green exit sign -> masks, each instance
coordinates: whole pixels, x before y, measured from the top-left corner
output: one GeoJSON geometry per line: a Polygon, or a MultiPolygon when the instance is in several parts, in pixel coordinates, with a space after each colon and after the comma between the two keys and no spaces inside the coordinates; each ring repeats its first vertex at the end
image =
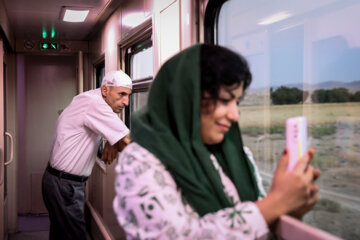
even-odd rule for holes
{"type": "Polygon", "coordinates": [[[59,48],[59,44],[56,42],[41,42],[40,45],[40,50],[58,50],[59,48]]]}

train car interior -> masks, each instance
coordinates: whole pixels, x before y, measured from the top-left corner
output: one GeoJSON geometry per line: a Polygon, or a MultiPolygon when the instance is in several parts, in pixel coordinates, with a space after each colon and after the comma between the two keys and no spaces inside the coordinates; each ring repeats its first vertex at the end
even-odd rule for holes
{"type": "MultiPolygon", "coordinates": [[[[114,70],[122,70],[131,77],[133,84],[129,105],[118,115],[131,130],[131,115],[146,105],[149,89],[161,66],[170,58],[179,52],[198,43],[209,43],[226,47],[244,56],[248,61],[253,78],[252,82],[239,106],[240,116],[239,123],[244,144],[252,151],[266,190],[270,189],[274,171],[285,147],[285,122],[289,117],[303,116],[307,117],[308,144],[317,150],[311,163],[322,172],[318,181],[320,198],[316,206],[299,221],[289,216],[282,216],[273,231],[281,239],[360,239],[360,228],[356,227],[360,217],[360,29],[357,24],[360,20],[360,2],[355,0],[304,0],[300,1],[234,0],[45,0],[0,0],[0,135],[0,239],[11,240],[30,239],[48,239],[50,225],[47,210],[43,202],[41,187],[42,176],[47,166],[51,150],[51,142],[56,122],[59,116],[77,94],[100,87],[105,73],[114,70]],[[81,17],[67,19],[71,12],[83,13],[81,17]]],[[[113,207],[115,192],[115,163],[107,165],[98,158],[86,185],[85,215],[88,239],[126,239],[123,227],[119,225],[113,207]]]]}

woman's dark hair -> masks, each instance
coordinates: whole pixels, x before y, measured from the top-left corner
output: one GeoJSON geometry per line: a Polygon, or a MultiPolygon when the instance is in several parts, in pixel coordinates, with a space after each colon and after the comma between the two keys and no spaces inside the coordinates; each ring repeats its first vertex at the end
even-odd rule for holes
{"type": "Polygon", "coordinates": [[[248,65],[247,61],[243,57],[236,53],[224,47],[219,46],[215,45],[205,44],[201,46],[201,96],[203,100],[205,92],[210,95],[209,98],[215,102],[219,96],[219,91],[221,86],[232,86],[237,83],[239,86],[242,81],[244,84],[244,90],[250,85],[252,78],[248,65]]]}

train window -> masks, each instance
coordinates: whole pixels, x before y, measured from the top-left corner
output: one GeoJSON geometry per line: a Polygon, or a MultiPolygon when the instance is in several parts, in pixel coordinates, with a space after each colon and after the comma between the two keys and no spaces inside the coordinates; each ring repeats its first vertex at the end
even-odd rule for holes
{"type": "Polygon", "coordinates": [[[153,61],[152,46],[146,47],[147,46],[143,47],[142,45],[139,46],[142,46],[141,51],[137,52],[131,56],[131,64],[130,62],[131,69],[130,74],[132,79],[136,82],[140,80],[147,79],[152,79],[153,73],[153,61]]]}
{"type": "Polygon", "coordinates": [[[125,60],[126,63],[125,68],[127,73],[129,74],[133,81],[133,92],[131,96],[128,110],[126,111],[125,122],[129,127],[130,124],[131,113],[141,108],[147,101],[148,89],[153,78],[153,50],[151,38],[146,38],[144,41],[137,42],[130,47],[126,49],[125,60]]]}
{"type": "Polygon", "coordinates": [[[96,88],[100,88],[101,86],[102,80],[105,74],[105,63],[103,62],[99,63],[101,64],[96,65],[95,69],[96,73],[96,78],[95,80],[96,88]]]}
{"type": "Polygon", "coordinates": [[[134,92],[131,97],[130,106],[130,112],[136,111],[144,105],[146,104],[147,98],[148,93],[147,92],[149,85],[153,78],[153,50],[152,46],[147,47],[149,48],[144,47],[141,51],[136,53],[131,57],[131,61],[130,65],[131,69],[130,75],[134,82],[134,92]]]}
{"type": "Polygon", "coordinates": [[[360,2],[351,0],[335,0],[329,1],[315,0],[293,1],[282,0],[272,1],[261,0],[227,1],[209,1],[205,19],[205,40],[233,49],[247,58],[253,75],[253,80],[240,107],[241,115],[239,122],[242,130],[244,141],[253,151],[264,177],[264,182],[268,187],[271,182],[271,175],[285,146],[285,122],[287,118],[300,115],[307,116],[308,128],[311,144],[317,151],[312,163],[321,170],[322,174],[319,180],[321,198],[314,209],[304,217],[305,222],[345,239],[359,239],[360,231],[356,226],[360,215],[360,98],[360,69],[357,65],[360,61],[360,30],[355,23],[360,21],[360,2]]]}

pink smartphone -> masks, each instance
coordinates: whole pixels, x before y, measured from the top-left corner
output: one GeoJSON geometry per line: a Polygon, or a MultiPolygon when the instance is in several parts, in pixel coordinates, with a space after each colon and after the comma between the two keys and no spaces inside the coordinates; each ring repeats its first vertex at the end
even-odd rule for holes
{"type": "Polygon", "coordinates": [[[286,148],[288,152],[289,156],[288,172],[289,171],[293,171],[300,157],[301,157],[306,153],[307,149],[307,122],[305,117],[303,116],[299,116],[301,117],[296,117],[287,119],[286,124],[286,148]]]}

